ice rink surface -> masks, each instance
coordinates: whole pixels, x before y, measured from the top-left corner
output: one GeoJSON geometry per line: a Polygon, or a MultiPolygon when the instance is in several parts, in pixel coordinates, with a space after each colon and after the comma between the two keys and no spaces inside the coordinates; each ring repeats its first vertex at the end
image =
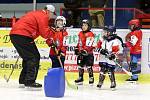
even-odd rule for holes
{"type": "Polygon", "coordinates": [[[39,91],[31,90],[23,88],[18,88],[18,84],[17,81],[12,81],[12,80],[7,83],[5,83],[7,82],[3,80],[1,81],[0,82],[0,100],[150,100],[150,84],[144,84],[146,85],[140,84],[136,84],[126,83],[119,85],[117,85],[117,87],[115,91],[113,91],[110,89],[109,88],[109,84],[104,84],[104,85],[101,90],[100,90],[96,88],[96,84],[93,86],[85,85],[81,86],[80,85],[78,90],[74,90],[70,88],[66,87],[65,96],[61,98],[57,98],[45,97],[44,90],[44,88],[41,88],[43,89],[39,91]]]}

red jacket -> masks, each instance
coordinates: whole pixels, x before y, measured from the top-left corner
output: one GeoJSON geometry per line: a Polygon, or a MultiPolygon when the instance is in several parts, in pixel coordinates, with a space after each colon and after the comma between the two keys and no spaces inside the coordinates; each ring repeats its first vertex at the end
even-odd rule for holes
{"type": "Polygon", "coordinates": [[[83,31],[79,32],[78,36],[79,38],[77,46],[78,49],[79,47],[79,52],[81,50],[85,50],[89,53],[92,54],[93,53],[93,49],[94,49],[93,45],[94,39],[93,41],[94,37],[94,33],[90,31],[86,33],[82,33],[84,32],[83,31]],[[90,41],[86,40],[89,38],[92,40],[90,41]],[[90,45],[87,45],[87,43],[88,41],[90,45]],[[90,42],[91,42],[91,43],[90,44],[90,42]]]}
{"type": "Polygon", "coordinates": [[[142,31],[140,30],[136,30],[129,33],[129,40],[126,44],[130,49],[130,53],[133,54],[141,54],[142,48],[142,31]]]}
{"type": "Polygon", "coordinates": [[[51,30],[48,25],[49,21],[48,15],[47,14],[45,10],[36,10],[38,11],[33,11],[29,12],[25,15],[20,18],[13,26],[11,30],[10,35],[13,34],[15,34],[29,37],[35,39],[39,36],[41,36],[46,39],[46,38],[50,38],[52,33],[51,34],[51,30]]]}
{"type": "MultiPolygon", "coordinates": [[[[66,51],[67,47],[68,46],[64,45],[63,41],[64,43],[64,37],[68,35],[67,31],[65,30],[57,31],[53,30],[53,34],[51,35],[51,39],[46,40],[46,43],[51,47],[53,42],[54,43],[58,46],[56,47],[58,51],[60,51],[65,54],[66,54],[66,51]]],[[[50,55],[56,55],[54,48],[50,48],[50,55]]]]}

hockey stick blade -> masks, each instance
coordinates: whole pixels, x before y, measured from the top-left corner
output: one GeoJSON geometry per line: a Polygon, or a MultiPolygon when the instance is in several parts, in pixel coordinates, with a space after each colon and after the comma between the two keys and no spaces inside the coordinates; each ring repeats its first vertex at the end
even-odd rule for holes
{"type": "Polygon", "coordinates": [[[10,78],[12,75],[16,65],[18,63],[19,57],[19,55],[15,63],[15,64],[14,68],[13,66],[11,72],[8,77],[4,74],[4,78],[8,84],[8,81],[9,83],[10,78]]]}
{"type": "Polygon", "coordinates": [[[78,86],[76,85],[70,84],[67,79],[66,80],[68,87],[73,89],[78,90],[78,86]]]}
{"type": "MultiPolygon", "coordinates": [[[[78,86],[73,84],[70,84],[67,78],[65,78],[66,82],[67,82],[67,86],[70,88],[77,90],[78,90],[78,86]]],[[[62,62],[61,61],[59,56],[58,59],[62,68],[63,68],[62,62]]]]}
{"type": "Polygon", "coordinates": [[[5,75],[4,74],[4,78],[6,81],[8,83],[12,74],[13,74],[14,68],[13,68],[9,76],[8,77],[5,75]]]}
{"type": "Polygon", "coordinates": [[[8,84],[9,79],[9,77],[8,79],[6,75],[4,75],[4,78],[8,84]]]}

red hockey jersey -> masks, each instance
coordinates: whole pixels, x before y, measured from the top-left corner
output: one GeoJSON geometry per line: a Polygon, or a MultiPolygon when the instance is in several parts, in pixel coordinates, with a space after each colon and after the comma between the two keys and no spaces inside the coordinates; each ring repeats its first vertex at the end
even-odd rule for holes
{"type": "Polygon", "coordinates": [[[109,41],[107,41],[102,38],[98,41],[97,46],[97,48],[106,49],[109,51],[107,52],[114,53],[115,54],[119,52],[119,44],[117,40],[117,39],[112,40],[108,42],[109,41]]]}
{"type": "Polygon", "coordinates": [[[142,31],[140,30],[136,30],[129,33],[129,40],[126,44],[130,49],[130,53],[133,54],[141,54],[142,48],[142,31]]]}
{"type": "Polygon", "coordinates": [[[93,48],[94,38],[94,33],[90,31],[85,33],[84,34],[82,30],[80,33],[79,31],[78,38],[79,38],[78,41],[77,47],[79,48],[79,52],[81,50],[85,50],[90,54],[94,53],[93,52],[94,46],[93,48]]]}
{"type": "MultiPolygon", "coordinates": [[[[111,54],[112,53],[117,55],[119,53],[120,47],[119,49],[119,44],[117,39],[114,39],[110,41],[104,40],[106,39],[101,38],[98,42],[97,44],[97,48],[106,49],[109,51],[107,52],[111,54]]],[[[112,65],[115,65],[115,62],[111,60],[109,60],[106,56],[102,55],[101,54],[99,62],[105,62],[112,65]]]]}
{"type": "MultiPolygon", "coordinates": [[[[52,41],[58,46],[56,47],[58,51],[60,51],[65,54],[66,54],[66,47],[64,39],[68,34],[66,30],[62,30],[64,31],[53,31],[53,33],[51,37],[52,37],[51,40],[47,40],[47,43],[48,45],[52,45],[48,43],[50,41],[52,41]]],[[[50,55],[56,55],[55,50],[52,48],[50,48],[50,55]]]]}

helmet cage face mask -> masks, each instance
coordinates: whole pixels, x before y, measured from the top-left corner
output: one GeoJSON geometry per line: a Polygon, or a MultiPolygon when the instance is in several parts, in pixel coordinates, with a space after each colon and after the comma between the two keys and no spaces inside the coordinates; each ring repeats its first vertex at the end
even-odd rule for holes
{"type": "Polygon", "coordinates": [[[109,32],[107,30],[103,30],[102,33],[103,36],[107,36],[107,32],[109,32]]]}
{"type": "Polygon", "coordinates": [[[131,25],[129,25],[129,29],[132,31],[136,29],[135,25],[133,24],[131,25]]]}
{"type": "Polygon", "coordinates": [[[133,31],[137,29],[140,29],[140,21],[137,19],[133,19],[131,20],[130,20],[128,24],[130,26],[128,26],[131,31],[133,31]]]}
{"type": "Polygon", "coordinates": [[[59,20],[56,20],[56,27],[61,28],[63,28],[64,27],[63,22],[60,18],[59,20]]]}
{"type": "Polygon", "coordinates": [[[83,21],[82,19],[81,28],[84,32],[85,31],[90,31],[91,30],[91,26],[89,21],[86,19],[84,19],[83,21]],[[85,27],[87,27],[87,29],[85,30],[85,27]],[[84,26],[84,30],[83,28],[84,26]]]}
{"type": "Polygon", "coordinates": [[[89,29],[89,25],[87,23],[83,23],[81,27],[82,29],[82,31],[88,31],[89,29]]]}
{"type": "Polygon", "coordinates": [[[58,16],[55,21],[55,27],[61,28],[65,27],[66,23],[66,21],[65,17],[61,16],[58,16]]]}
{"type": "Polygon", "coordinates": [[[109,37],[111,34],[111,32],[104,30],[102,34],[104,38],[105,37],[109,37]]]}

